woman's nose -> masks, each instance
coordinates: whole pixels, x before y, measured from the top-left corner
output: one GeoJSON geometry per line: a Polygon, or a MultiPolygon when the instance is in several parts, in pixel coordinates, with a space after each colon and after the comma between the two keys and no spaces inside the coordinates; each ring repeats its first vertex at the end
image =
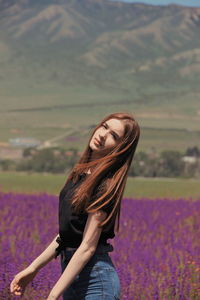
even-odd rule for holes
{"type": "Polygon", "coordinates": [[[105,141],[106,135],[107,134],[100,134],[99,137],[101,143],[105,141]]]}

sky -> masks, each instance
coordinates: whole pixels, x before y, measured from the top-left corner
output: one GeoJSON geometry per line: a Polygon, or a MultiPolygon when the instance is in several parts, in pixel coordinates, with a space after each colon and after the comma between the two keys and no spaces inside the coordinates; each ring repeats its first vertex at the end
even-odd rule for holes
{"type": "Polygon", "coordinates": [[[164,5],[173,3],[176,4],[188,6],[195,6],[200,7],[200,0],[116,0],[118,1],[132,3],[136,2],[137,3],[143,3],[157,5],[164,5]]]}

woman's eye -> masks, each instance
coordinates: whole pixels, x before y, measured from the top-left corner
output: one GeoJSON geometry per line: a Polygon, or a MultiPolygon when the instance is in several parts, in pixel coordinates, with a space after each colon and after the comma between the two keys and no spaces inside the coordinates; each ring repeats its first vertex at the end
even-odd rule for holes
{"type": "Polygon", "coordinates": [[[105,128],[106,128],[106,125],[104,124],[101,125],[105,128]]]}
{"type": "Polygon", "coordinates": [[[112,135],[114,139],[115,141],[116,139],[116,137],[113,133],[112,135]]]}

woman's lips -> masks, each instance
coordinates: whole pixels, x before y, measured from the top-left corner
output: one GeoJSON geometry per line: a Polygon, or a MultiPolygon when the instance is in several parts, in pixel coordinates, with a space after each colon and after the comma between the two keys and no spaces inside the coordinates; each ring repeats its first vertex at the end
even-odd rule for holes
{"type": "Polygon", "coordinates": [[[100,141],[95,138],[94,140],[95,144],[97,144],[98,146],[102,146],[101,145],[100,141]]]}

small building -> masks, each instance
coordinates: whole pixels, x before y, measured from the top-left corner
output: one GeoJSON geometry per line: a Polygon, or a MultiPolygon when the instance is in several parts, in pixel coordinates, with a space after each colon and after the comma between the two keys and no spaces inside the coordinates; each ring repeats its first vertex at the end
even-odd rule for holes
{"type": "Polygon", "coordinates": [[[188,163],[193,164],[197,162],[197,157],[191,156],[183,156],[182,159],[185,163],[188,163]]]}
{"type": "Polygon", "coordinates": [[[11,146],[16,147],[22,148],[35,147],[40,145],[41,143],[42,142],[34,138],[30,137],[19,137],[17,138],[13,138],[9,139],[9,142],[11,146]]]}

